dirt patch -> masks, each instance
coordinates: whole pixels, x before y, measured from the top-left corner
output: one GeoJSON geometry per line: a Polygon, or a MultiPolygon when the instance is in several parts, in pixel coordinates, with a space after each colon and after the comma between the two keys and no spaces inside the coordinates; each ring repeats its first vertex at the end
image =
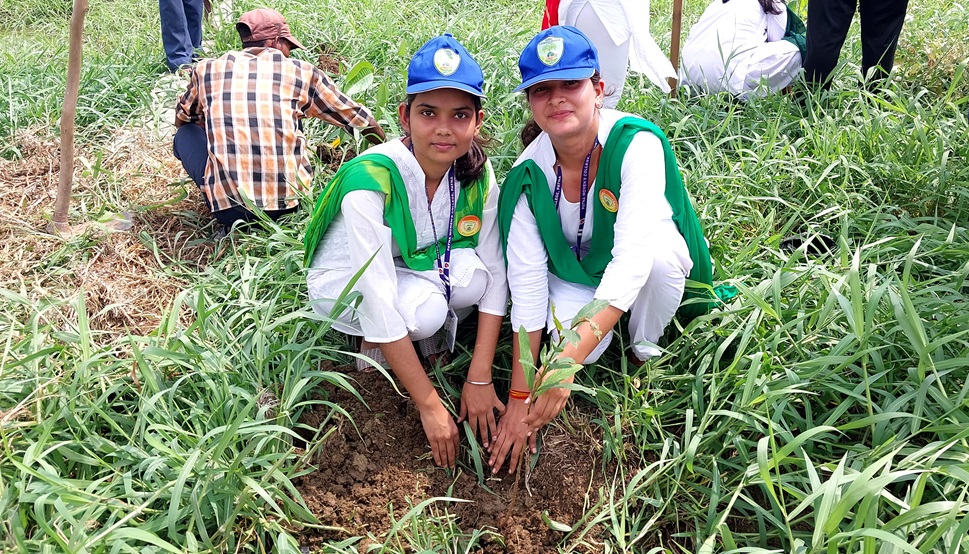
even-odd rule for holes
{"type": "Polygon", "coordinates": [[[329,46],[324,46],[322,52],[318,55],[316,65],[326,73],[334,75],[340,73],[342,60],[339,57],[336,51],[329,46]]]}
{"type": "MultiPolygon", "coordinates": [[[[72,300],[83,290],[89,320],[97,335],[109,338],[122,334],[152,332],[185,284],[181,276],[204,267],[215,244],[207,240],[207,209],[197,193],[177,183],[183,179],[181,167],[171,156],[166,144],[159,144],[138,130],[119,131],[111,145],[78,147],[69,223],[81,230],[74,236],[56,236],[47,231],[53,209],[60,165],[58,142],[34,130],[17,136],[17,146],[23,157],[18,160],[0,160],[0,288],[11,290],[36,303],[42,298],[72,300]],[[113,212],[124,212],[131,220],[130,230],[113,232],[95,222],[113,212]]],[[[57,312],[74,321],[73,307],[65,306],[57,312]]]]}
{"type": "MultiPolygon", "coordinates": [[[[438,503],[432,513],[443,515],[445,508],[459,528],[468,533],[476,529],[494,532],[481,540],[479,552],[548,552],[561,543],[567,534],[552,530],[542,517],[543,510],[551,520],[575,526],[596,502],[604,483],[596,429],[579,411],[569,415],[573,426],[583,431],[570,433],[556,425],[550,425],[543,435],[540,455],[526,479],[523,471],[514,511],[509,510],[515,478],[504,472],[479,483],[466,439],[462,443],[461,463],[454,474],[434,466],[415,405],[401,397],[381,373],[351,373],[369,409],[346,390],[329,390],[329,400],[347,410],[356,426],[344,418],[337,418],[338,429],[328,437],[322,447],[317,471],[295,481],[308,506],[325,526],[333,528],[327,531],[310,531],[302,536],[303,543],[318,547],[322,542],[366,535],[383,541],[392,525],[391,510],[397,520],[418,503],[433,496],[459,498],[470,502],[438,503]]],[[[302,422],[317,426],[329,411],[307,413],[302,422]]],[[[601,543],[596,539],[601,530],[595,528],[585,536],[586,544],[601,543]]],[[[599,548],[582,545],[575,552],[596,552],[599,548]]]]}
{"type": "Polygon", "coordinates": [[[356,157],[357,153],[351,146],[337,143],[336,145],[326,143],[322,143],[316,147],[316,152],[322,166],[324,166],[330,173],[335,174],[343,163],[356,157]]]}

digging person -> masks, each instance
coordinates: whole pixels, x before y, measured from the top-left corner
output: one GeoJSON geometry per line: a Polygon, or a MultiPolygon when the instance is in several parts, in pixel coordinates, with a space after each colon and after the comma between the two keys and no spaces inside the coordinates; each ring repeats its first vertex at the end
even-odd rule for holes
{"type": "Polygon", "coordinates": [[[478,307],[476,341],[462,393],[459,420],[466,420],[487,445],[496,431],[495,411],[504,412],[492,380],[492,364],[507,300],[504,264],[496,226],[498,190],[480,131],[483,120],[483,72],[465,48],[449,34],[433,38],[418,50],[408,66],[407,97],[397,110],[405,137],[387,142],[344,164],[320,197],[305,236],[308,293],[316,313],[330,315],[335,301],[348,286],[363,296],[356,308],[337,314],[333,328],[361,338],[359,368],[365,369],[371,359],[390,369],[415,403],[436,465],[455,467],[459,441],[458,427],[426,372],[417,352],[430,356],[452,348],[457,326],[478,307]]]}
{"type": "Polygon", "coordinates": [[[310,185],[312,173],[306,138],[302,132],[301,120],[306,117],[318,118],[352,133],[358,129],[373,145],[384,141],[384,132],[367,109],[344,95],[333,81],[321,70],[307,62],[290,58],[291,51],[304,46],[293,37],[282,15],[272,9],[256,9],[243,14],[236,26],[244,48],[240,51],[231,51],[217,58],[201,60],[192,70],[188,87],[176,106],[176,131],[173,143],[174,154],[201,191],[214,217],[228,230],[238,221],[250,222],[257,219],[256,210],[275,220],[298,209],[298,193],[310,185]]]}
{"type": "MultiPolygon", "coordinates": [[[[598,54],[592,42],[575,27],[554,26],[538,34],[523,50],[519,62],[523,83],[515,90],[524,91],[534,121],[541,131],[527,145],[503,183],[499,201],[499,226],[506,249],[512,330],[524,329],[533,360],[537,360],[543,328],[549,330],[553,343],[558,341],[557,321],[568,329],[582,307],[597,299],[606,305],[575,326],[575,341],[565,345],[557,357],[593,364],[608,346],[621,315],[628,313],[629,355],[640,361],[660,353],[654,346],[677,311],[690,318],[707,309],[706,303],[681,305],[687,278],[708,284],[712,281],[710,254],[666,136],[659,129],[642,118],[603,107],[604,85],[599,76],[598,54]]],[[[491,443],[489,464],[495,474],[509,458],[509,471],[514,471],[523,448],[536,453],[536,432],[561,412],[571,392],[566,388],[553,388],[535,397],[527,387],[517,330],[513,340],[511,388],[506,410],[498,425],[498,437],[491,443]]]]}

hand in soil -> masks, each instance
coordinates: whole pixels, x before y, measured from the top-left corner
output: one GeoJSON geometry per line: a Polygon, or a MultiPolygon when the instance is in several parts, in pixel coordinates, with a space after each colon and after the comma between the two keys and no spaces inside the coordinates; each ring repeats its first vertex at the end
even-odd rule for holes
{"type": "Polygon", "coordinates": [[[421,421],[427,438],[431,448],[434,461],[437,465],[450,468],[455,468],[457,451],[459,446],[459,440],[458,429],[450,414],[439,400],[435,406],[425,408],[420,411],[421,421]]]}
{"type": "Polygon", "coordinates": [[[524,424],[523,420],[528,413],[528,408],[524,401],[510,399],[505,413],[498,422],[497,437],[489,450],[491,454],[489,462],[493,475],[499,472],[505,460],[510,454],[509,467],[509,474],[514,473],[521,457],[522,449],[527,445],[532,454],[537,453],[536,440],[537,436],[530,427],[524,424]]]}
{"type": "Polygon", "coordinates": [[[554,388],[546,391],[536,398],[530,398],[524,401],[526,405],[531,404],[531,410],[522,423],[531,428],[539,429],[556,417],[563,410],[570,395],[570,390],[563,388],[554,388]]]}
{"type": "Polygon", "coordinates": [[[497,424],[495,414],[496,409],[499,415],[505,414],[505,406],[497,396],[493,385],[475,385],[466,383],[462,390],[458,424],[467,419],[473,431],[480,439],[485,447],[489,446],[492,439],[496,438],[497,424]]]}

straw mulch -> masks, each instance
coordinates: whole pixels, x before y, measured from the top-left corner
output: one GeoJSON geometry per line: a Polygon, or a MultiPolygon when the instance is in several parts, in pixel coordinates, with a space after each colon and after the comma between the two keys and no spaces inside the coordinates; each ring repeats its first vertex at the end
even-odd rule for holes
{"type": "Polygon", "coordinates": [[[0,160],[0,286],[30,299],[35,305],[42,299],[67,301],[45,317],[61,316],[64,322],[76,321],[72,309],[82,291],[93,334],[105,340],[124,334],[146,334],[155,329],[177,294],[185,288],[188,276],[202,268],[208,261],[215,245],[207,238],[212,232],[209,214],[197,191],[184,184],[184,173],[170,152],[170,142],[157,140],[147,132],[128,130],[117,133],[112,144],[77,147],[73,193],[69,221],[75,230],[74,236],[56,236],[47,231],[53,210],[60,166],[58,143],[42,130],[30,129],[15,138],[23,158],[15,161],[0,160]],[[127,212],[131,221],[130,230],[111,231],[95,222],[114,212],[127,212]]]}

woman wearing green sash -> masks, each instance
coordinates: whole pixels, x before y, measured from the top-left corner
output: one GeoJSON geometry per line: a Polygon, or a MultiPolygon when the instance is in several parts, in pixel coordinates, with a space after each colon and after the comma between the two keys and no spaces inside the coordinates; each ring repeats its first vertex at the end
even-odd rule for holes
{"type": "MultiPolygon", "coordinates": [[[[566,346],[561,355],[588,364],[596,361],[611,341],[613,329],[623,313],[628,313],[631,354],[642,360],[659,353],[654,345],[680,306],[687,278],[710,283],[709,253],[664,133],[646,120],[602,107],[604,87],[599,78],[598,54],[590,40],[575,27],[555,26],[539,33],[525,48],[519,60],[523,89],[539,132],[526,147],[500,189],[499,224],[506,251],[512,329],[527,331],[533,359],[537,359],[542,332],[547,329],[556,340],[553,315],[567,327],[581,308],[595,299],[609,303],[576,329],[581,340],[566,346]]],[[[517,331],[513,343],[512,383],[506,413],[499,421],[497,438],[492,444],[489,464],[496,473],[510,455],[509,470],[514,472],[522,447],[535,452],[535,433],[563,409],[570,392],[560,387],[530,399],[520,362],[517,331]]]]}
{"type": "Polygon", "coordinates": [[[482,122],[483,73],[477,63],[453,37],[445,35],[432,39],[415,54],[408,68],[407,98],[398,111],[405,138],[387,142],[344,164],[320,196],[305,239],[309,297],[316,312],[329,315],[342,291],[360,274],[352,289],[362,295],[358,305],[339,314],[333,328],[361,338],[361,354],[389,367],[415,402],[436,464],[453,468],[458,446],[458,429],[427,376],[412,341],[416,341],[425,355],[443,351],[459,320],[479,307],[477,338],[461,399],[460,418],[467,419],[486,445],[496,431],[495,410],[504,411],[492,384],[491,368],[500,326],[507,306],[507,288],[496,220],[498,192],[479,132],[482,122]]]}

